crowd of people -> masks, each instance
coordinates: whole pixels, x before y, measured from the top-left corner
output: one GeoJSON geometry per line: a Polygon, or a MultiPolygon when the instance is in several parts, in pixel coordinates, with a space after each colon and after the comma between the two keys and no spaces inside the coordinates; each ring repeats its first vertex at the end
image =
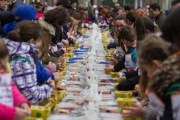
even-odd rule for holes
{"type": "MultiPolygon", "coordinates": [[[[30,104],[35,105],[51,97],[53,89],[55,88],[55,83],[59,81],[61,76],[60,72],[65,59],[65,54],[69,46],[77,46],[84,42],[83,33],[83,28],[92,29],[88,26],[95,23],[98,24],[100,28],[109,31],[114,41],[107,45],[107,49],[115,49],[114,55],[110,59],[110,63],[106,66],[105,70],[112,70],[117,72],[126,69],[122,76],[126,76],[126,80],[119,83],[116,87],[117,90],[129,91],[134,89],[141,95],[143,99],[140,105],[132,103],[133,107],[123,107],[122,110],[130,110],[126,113],[122,113],[123,117],[130,118],[140,117],[144,120],[180,120],[180,94],[179,90],[180,86],[180,30],[180,15],[180,1],[176,0],[172,1],[172,7],[171,11],[162,11],[157,3],[150,4],[150,8],[144,9],[139,7],[136,9],[132,4],[125,4],[122,9],[118,3],[113,8],[101,5],[98,7],[95,5],[86,8],[82,5],[78,5],[74,3],[72,5],[66,0],[58,0],[55,6],[49,6],[45,1],[43,5],[39,4],[24,5],[21,0],[17,0],[9,3],[5,0],[0,0],[0,19],[1,23],[0,56],[0,118],[3,120],[21,120],[31,114],[30,104]]],[[[59,90],[65,90],[66,88],[60,86],[59,90]]]]}

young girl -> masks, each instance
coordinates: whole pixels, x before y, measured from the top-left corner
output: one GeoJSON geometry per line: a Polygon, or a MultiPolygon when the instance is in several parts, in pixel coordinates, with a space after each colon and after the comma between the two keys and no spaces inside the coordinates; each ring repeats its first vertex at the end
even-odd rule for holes
{"type": "Polygon", "coordinates": [[[144,83],[146,84],[141,84],[141,89],[144,94],[146,86],[148,88],[147,89],[146,93],[150,102],[148,107],[145,110],[142,106],[134,104],[132,105],[136,108],[129,108],[125,107],[122,109],[130,110],[130,112],[128,113],[124,113],[123,116],[132,118],[137,117],[142,117],[143,115],[144,120],[152,120],[156,119],[154,116],[161,120],[173,120],[173,117],[177,120],[178,116],[178,112],[180,108],[179,103],[177,99],[179,95],[180,82],[179,77],[180,79],[180,71],[179,73],[180,65],[180,57],[178,54],[174,54],[177,50],[171,44],[164,41],[160,38],[155,35],[150,35],[143,41],[142,42],[138,50],[139,62],[145,75],[142,75],[140,83],[144,83]],[[173,116],[173,114],[175,115],[177,116],[173,116]]]}
{"type": "Polygon", "coordinates": [[[30,104],[25,97],[21,94],[17,88],[11,80],[11,77],[10,72],[8,72],[6,68],[5,68],[9,59],[9,55],[8,50],[4,42],[0,39],[0,45],[1,43],[0,52],[0,116],[1,120],[23,120],[23,119],[31,114],[30,104]]]}
{"type": "Polygon", "coordinates": [[[7,39],[3,39],[8,48],[10,54],[10,58],[9,62],[12,72],[12,77],[13,81],[16,85],[22,94],[33,104],[35,104],[47,99],[51,97],[51,93],[53,89],[54,83],[53,81],[51,84],[48,83],[41,86],[37,86],[36,67],[36,60],[35,62],[32,56],[37,53],[36,52],[36,48],[35,44],[40,41],[38,41],[38,40],[40,33],[40,27],[36,24],[30,21],[22,21],[15,27],[17,28],[7,35],[7,39]]]}
{"type": "Polygon", "coordinates": [[[67,40],[62,40],[62,36],[65,34],[61,34],[61,36],[60,37],[60,33],[62,33],[62,29],[55,29],[60,27],[58,25],[62,26],[67,23],[68,14],[64,8],[56,8],[52,10],[46,13],[45,13],[44,17],[39,18],[38,22],[41,27],[42,27],[43,31],[43,35],[44,39],[46,42],[44,44],[43,51],[44,55],[42,59],[43,64],[49,64],[49,62],[56,62],[62,58],[58,57],[65,53],[65,51],[64,49],[57,52],[59,53],[55,54],[49,55],[49,46],[53,40],[56,43],[58,43],[62,41],[64,41],[64,44],[68,45],[67,40]]]}

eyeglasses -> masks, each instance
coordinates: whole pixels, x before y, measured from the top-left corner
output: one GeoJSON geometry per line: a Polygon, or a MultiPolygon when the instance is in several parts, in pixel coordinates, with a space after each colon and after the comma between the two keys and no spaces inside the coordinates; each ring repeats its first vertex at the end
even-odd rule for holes
{"type": "Polygon", "coordinates": [[[126,25],[121,25],[119,26],[115,26],[116,28],[120,28],[126,25]]]}
{"type": "Polygon", "coordinates": [[[153,13],[153,11],[150,11],[150,13],[153,13]]]}

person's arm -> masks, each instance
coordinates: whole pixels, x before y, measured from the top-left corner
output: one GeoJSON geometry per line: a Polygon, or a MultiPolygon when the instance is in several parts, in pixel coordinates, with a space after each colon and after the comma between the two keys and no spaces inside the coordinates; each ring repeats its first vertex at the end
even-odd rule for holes
{"type": "Polygon", "coordinates": [[[140,76],[137,76],[129,79],[125,79],[127,80],[121,82],[117,85],[117,89],[121,91],[125,91],[134,90],[135,85],[138,84],[139,84],[139,82],[140,76]]]}
{"type": "Polygon", "coordinates": [[[12,23],[14,19],[14,14],[16,9],[19,5],[23,5],[23,4],[22,0],[17,0],[14,4],[12,9],[10,10],[12,11],[0,11],[0,17],[1,25],[4,25],[8,23],[12,23]]]}
{"type": "Polygon", "coordinates": [[[126,78],[127,79],[138,76],[138,71],[134,71],[130,72],[125,72],[126,78]]]}
{"type": "Polygon", "coordinates": [[[125,54],[119,61],[118,59],[118,63],[114,66],[114,70],[117,72],[118,72],[125,68],[125,64],[124,66],[125,60],[125,54]]]}
{"type": "Polygon", "coordinates": [[[20,91],[32,104],[36,104],[45,100],[51,97],[52,89],[53,91],[52,85],[48,84],[43,84],[42,86],[38,86],[37,84],[37,80],[35,68],[37,66],[33,65],[33,67],[30,63],[26,62],[16,62],[16,65],[14,62],[14,64],[10,62],[11,68],[15,69],[13,70],[12,71],[12,78],[14,82],[20,91]],[[23,75],[21,72],[16,72],[16,69],[18,69],[18,71],[23,71],[23,75]]]}
{"type": "Polygon", "coordinates": [[[22,95],[16,86],[13,82],[11,82],[12,92],[13,98],[13,102],[15,107],[19,107],[21,103],[25,103],[29,104],[30,107],[30,104],[28,100],[22,95]]]}
{"type": "Polygon", "coordinates": [[[39,64],[40,70],[37,66],[36,69],[37,79],[38,83],[40,83],[45,84],[43,83],[47,82],[47,81],[50,77],[53,81],[54,79],[54,75],[53,74],[49,74],[43,67],[41,63],[39,61],[39,64]]]}
{"type": "Polygon", "coordinates": [[[43,68],[50,74],[54,73],[55,72],[53,67],[51,65],[47,65],[47,66],[43,68]]]}
{"type": "Polygon", "coordinates": [[[16,112],[16,108],[14,107],[8,106],[1,103],[0,104],[0,119],[3,120],[13,120],[15,118],[16,112]]]}

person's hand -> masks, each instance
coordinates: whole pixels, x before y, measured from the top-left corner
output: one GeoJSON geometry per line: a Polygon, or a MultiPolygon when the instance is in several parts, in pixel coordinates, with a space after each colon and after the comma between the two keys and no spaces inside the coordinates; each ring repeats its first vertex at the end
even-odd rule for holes
{"type": "Polygon", "coordinates": [[[58,85],[57,90],[67,90],[65,87],[59,86],[58,85]]]}
{"type": "Polygon", "coordinates": [[[26,102],[20,104],[20,108],[25,109],[23,110],[27,111],[28,115],[31,115],[31,109],[29,105],[27,104],[29,103],[24,103],[26,102]]]}
{"type": "Polygon", "coordinates": [[[23,120],[25,117],[29,116],[29,115],[28,111],[18,107],[16,107],[16,114],[14,120],[23,120]]]}
{"type": "Polygon", "coordinates": [[[69,45],[69,41],[67,40],[62,40],[62,43],[67,47],[69,45]]]}
{"type": "Polygon", "coordinates": [[[64,56],[60,56],[59,59],[58,63],[59,61],[61,64],[62,66],[65,61],[65,57],[64,56]]]}
{"type": "Polygon", "coordinates": [[[114,70],[114,65],[110,65],[110,64],[106,66],[105,70],[114,70]]]}
{"type": "Polygon", "coordinates": [[[55,82],[59,82],[60,81],[61,73],[56,72],[54,73],[53,73],[55,81],[55,82]]]}
{"type": "Polygon", "coordinates": [[[60,68],[62,65],[59,59],[58,61],[59,69],[60,71],[60,68]]]}
{"type": "Polygon", "coordinates": [[[138,105],[135,103],[131,103],[133,107],[122,107],[122,110],[128,110],[128,112],[124,113],[122,113],[123,118],[133,118],[142,117],[144,113],[144,107],[142,105],[138,105]]]}
{"type": "Polygon", "coordinates": [[[111,57],[110,60],[110,64],[113,65],[117,64],[119,62],[113,57],[111,57]]]}
{"type": "Polygon", "coordinates": [[[50,77],[47,82],[52,85],[53,89],[55,88],[55,83],[50,77]]]}
{"type": "Polygon", "coordinates": [[[54,71],[56,71],[56,65],[54,63],[50,62],[49,61],[49,65],[53,67],[54,71]]]}

